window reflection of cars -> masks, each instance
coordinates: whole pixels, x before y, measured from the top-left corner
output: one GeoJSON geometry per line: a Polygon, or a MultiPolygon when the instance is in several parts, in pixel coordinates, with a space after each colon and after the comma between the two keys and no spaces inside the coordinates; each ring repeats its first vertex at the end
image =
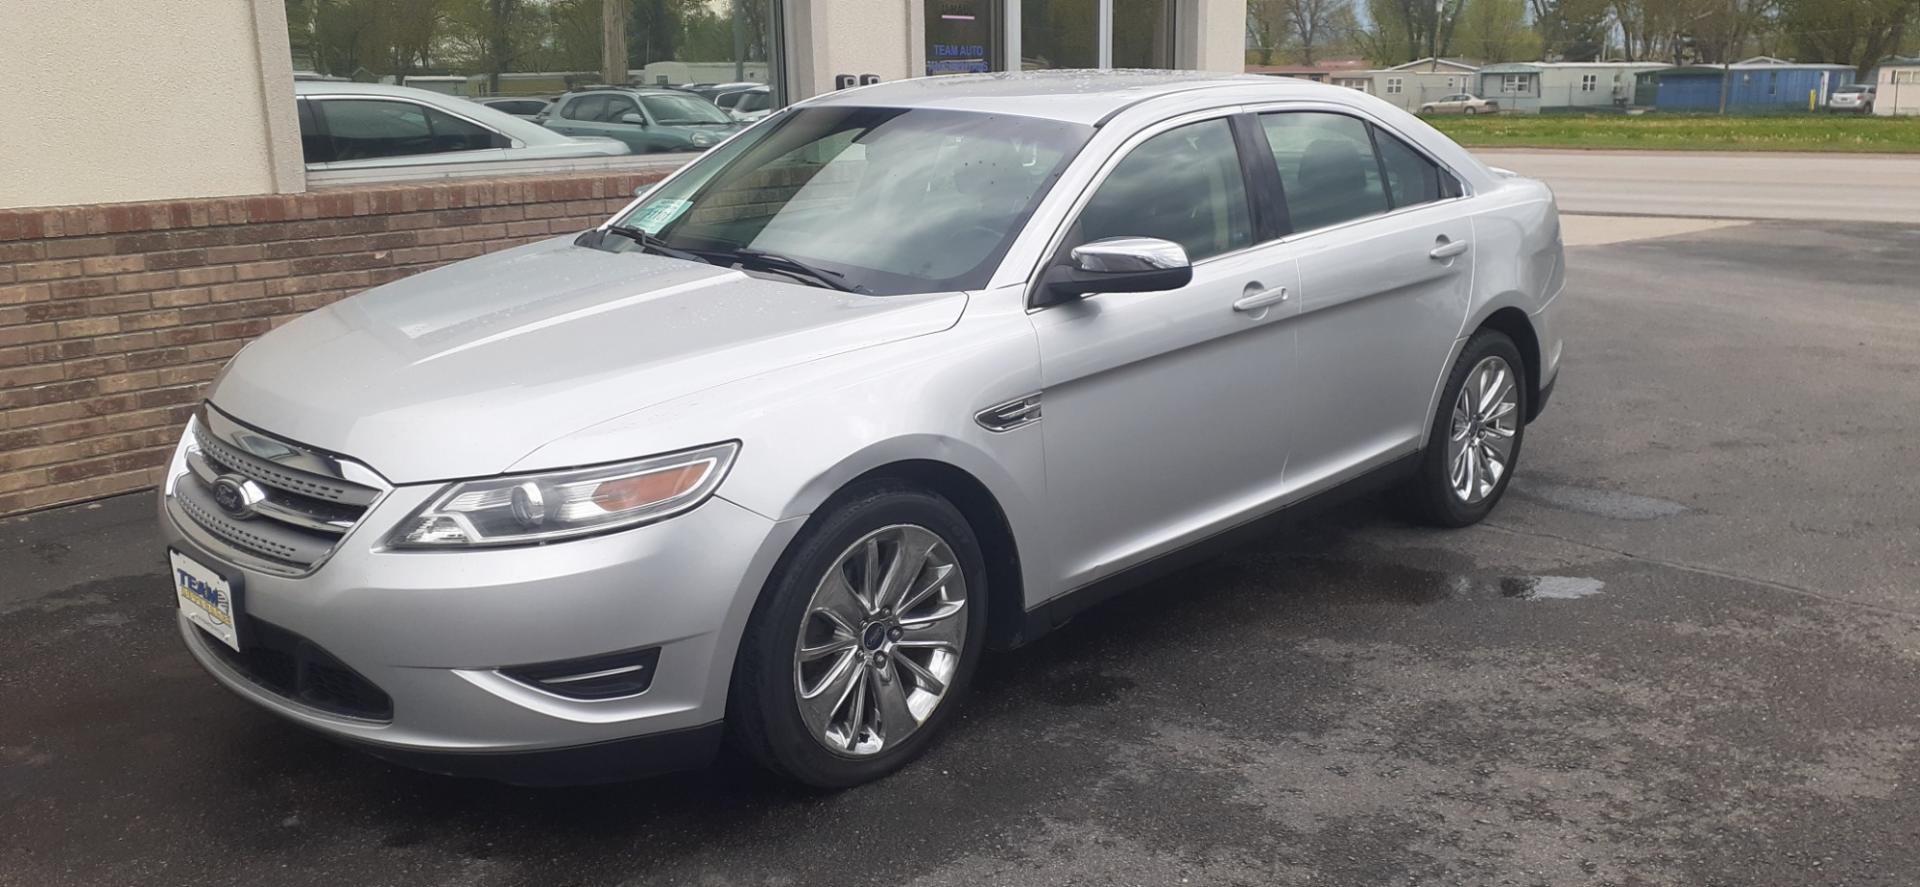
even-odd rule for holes
{"type": "Polygon", "coordinates": [[[742,124],[705,99],[678,90],[605,87],[564,94],[538,119],[545,127],[567,135],[615,138],[627,144],[636,153],[699,151],[721,142],[742,124]]]}
{"type": "Polygon", "coordinates": [[[762,85],[755,87],[723,93],[714,97],[714,104],[735,119],[745,122],[755,121],[764,117],[772,111],[772,96],[770,87],[762,85]]]}
{"type": "Polygon", "coordinates": [[[372,84],[303,81],[294,84],[305,163],[314,170],[495,161],[554,159],[628,154],[628,146],[605,139],[572,139],[504,112],[465,99],[419,89],[372,84]]]}

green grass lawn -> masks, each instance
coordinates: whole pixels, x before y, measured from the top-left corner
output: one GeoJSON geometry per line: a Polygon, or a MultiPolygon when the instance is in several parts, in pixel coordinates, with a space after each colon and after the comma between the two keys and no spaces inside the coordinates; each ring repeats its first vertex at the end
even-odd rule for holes
{"type": "Polygon", "coordinates": [[[1813,114],[1751,117],[1651,113],[1637,116],[1567,114],[1427,117],[1427,121],[1468,147],[1527,147],[1672,150],[1786,151],[1920,153],[1920,118],[1813,114]]]}

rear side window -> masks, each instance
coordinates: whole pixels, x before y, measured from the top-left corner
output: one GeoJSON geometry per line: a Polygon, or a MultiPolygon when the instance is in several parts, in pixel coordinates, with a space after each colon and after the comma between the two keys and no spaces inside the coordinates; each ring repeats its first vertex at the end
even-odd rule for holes
{"type": "Polygon", "coordinates": [[[1229,122],[1223,118],[1186,125],[1155,136],[1140,144],[1112,170],[1083,210],[1079,222],[1079,243],[1120,236],[1153,237],[1181,244],[1193,262],[1252,244],[1253,236],[1247,190],[1229,122]]]}
{"type": "Polygon", "coordinates": [[[1459,183],[1449,174],[1394,136],[1375,128],[1375,140],[1381,163],[1386,172],[1389,196],[1394,209],[1460,196],[1459,183]]]}
{"type": "Polygon", "coordinates": [[[521,115],[536,114],[545,107],[546,102],[535,100],[517,100],[490,103],[491,107],[506,113],[521,115]]]}
{"type": "Polygon", "coordinates": [[[315,103],[315,112],[323,118],[332,148],[333,160],[344,161],[434,153],[470,151],[505,146],[506,140],[494,132],[443,112],[409,102],[371,99],[335,99],[315,103]]]}
{"type": "Polygon", "coordinates": [[[598,121],[607,108],[609,96],[601,95],[586,95],[569,100],[560,111],[560,116],[569,119],[587,121],[598,121]]]}
{"type": "Polygon", "coordinates": [[[1288,212],[1294,231],[1309,231],[1384,212],[1390,207],[1366,123],[1350,116],[1317,112],[1281,112],[1261,115],[1261,123],[1281,177],[1288,212]]]}

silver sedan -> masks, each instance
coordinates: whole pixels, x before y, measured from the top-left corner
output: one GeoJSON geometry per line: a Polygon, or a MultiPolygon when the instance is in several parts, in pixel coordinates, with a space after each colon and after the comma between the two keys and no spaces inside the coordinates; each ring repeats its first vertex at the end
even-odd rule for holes
{"type": "Polygon", "coordinates": [[[593,230],[433,270],[315,311],[261,338],[232,359],[179,446],[160,502],[184,638],[197,660],[231,690],[289,719],[414,766],[528,782],[593,781],[704,763],[724,738],[775,771],[816,786],[856,785],[907,764],[952,721],[985,650],[1031,642],[1108,594],[1315,503],[1386,485],[1419,521],[1450,528],[1478,522],[1499,503],[1559,369],[1562,247],[1553,195],[1542,184],[1488,167],[1412,115],[1356,91],[1296,81],[1167,73],[1053,72],[906,81],[832,93],[783,110],[709,151],[593,230]]]}

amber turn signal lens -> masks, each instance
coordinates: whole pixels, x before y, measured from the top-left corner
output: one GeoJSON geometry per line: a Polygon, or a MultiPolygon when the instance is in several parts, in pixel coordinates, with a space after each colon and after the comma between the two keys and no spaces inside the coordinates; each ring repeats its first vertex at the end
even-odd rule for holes
{"type": "Polygon", "coordinates": [[[668,500],[694,489],[712,467],[712,462],[701,462],[604,482],[595,488],[591,501],[608,512],[619,512],[668,500]]]}

